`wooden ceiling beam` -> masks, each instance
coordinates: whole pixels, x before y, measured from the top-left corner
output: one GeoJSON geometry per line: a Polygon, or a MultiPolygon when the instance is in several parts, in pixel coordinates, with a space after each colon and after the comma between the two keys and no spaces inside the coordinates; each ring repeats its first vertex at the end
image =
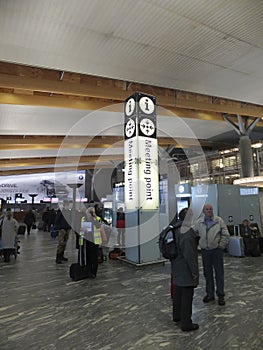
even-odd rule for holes
{"type": "MultiPolygon", "coordinates": [[[[109,112],[123,112],[123,103],[113,103],[112,100],[107,102],[103,101],[93,101],[77,100],[60,97],[57,97],[53,95],[48,97],[31,95],[32,96],[24,95],[17,95],[9,93],[0,93],[0,104],[28,105],[35,106],[53,107],[60,108],[64,108],[84,110],[98,110],[103,109],[109,112]]],[[[221,113],[190,109],[174,107],[167,107],[157,106],[158,117],[164,116],[197,119],[202,120],[206,120],[225,121],[221,113]]]]}
{"type": "MultiPolygon", "coordinates": [[[[66,139],[62,136],[41,136],[43,135],[36,136],[28,135],[24,136],[12,135],[0,135],[0,150],[16,150],[53,149],[58,150],[59,148],[64,149],[74,149],[105,148],[123,148],[123,137],[119,136],[97,136],[93,137],[79,136],[68,136],[66,139]]],[[[210,148],[218,147],[218,145],[212,142],[205,140],[198,140],[187,138],[158,137],[158,145],[161,147],[175,146],[174,147],[190,147],[198,145],[205,147],[212,147],[210,148]]]]}
{"type": "MultiPolygon", "coordinates": [[[[50,173],[50,172],[54,173],[67,171],[86,170],[93,170],[98,169],[98,165],[91,164],[87,164],[89,165],[75,167],[77,166],[69,166],[56,168],[50,167],[41,168],[37,168],[33,170],[33,173],[50,173]]],[[[32,169],[15,169],[11,170],[0,170],[0,176],[20,175],[27,174],[31,174],[32,176],[32,169]]],[[[114,165],[110,164],[102,164],[99,166],[100,170],[101,168],[114,169],[115,167],[114,165]]]]}
{"type": "Polygon", "coordinates": [[[32,158],[26,158],[4,159],[0,159],[0,168],[13,167],[26,167],[46,165],[55,165],[59,166],[62,164],[66,164],[70,163],[71,164],[94,163],[101,163],[111,161],[123,161],[123,154],[117,155],[98,155],[75,157],[77,156],[61,157],[54,157],[32,158]]]}
{"type": "Polygon", "coordinates": [[[102,86],[90,85],[87,83],[73,83],[62,81],[58,81],[36,78],[38,79],[19,76],[14,76],[6,74],[0,74],[0,88],[31,90],[41,92],[53,93],[65,95],[72,95],[77,96],[98,98],[123,101],[130,95],[129,91],[122,90],[113,86],[113,84],[110,86],[102,86]]]}
{"type": "Polygon", "coordinates": [[[35,106],[39,106],[60,108],[64,108],[84,110],[98,110],[104,108],[106,108],[113,103],[110,101],[106,102],[102,100],[92,101],[73,99],[67,98],[63,96],[58,97],[54,95],[49,96],[29,95],[23,94],[25,95],[19,94],[19,95],[12,93],[5,93],[1,92],[0,95],[0,104],[26,105],[35,106]]]}
{"type": "MultiPolygon", "coordinates": [[[[7,89],[8,93],[2,92],[0,96],[0,103],[10,103],[17,104],[49,106],[92,110],[102,108],[120,102],[121,103],[135,91],[143,91],[151,94],[156,97],[158,105],[167,108],[189,109],[199,111],[217,113],[238,114],[253,117],[263,117],[263,106],[206,95],[166,88],[131,82],[127,88],[127,82],[119,80],[80,74],[78,73],[65,72],[62,82],[59,78],[61,72],[54,70],[0,62],[0,89],[7,89]],[[35,93],[41,94],[48,94],[51,96],[43,96],[35,95],[35,93]],[[85,100],[79,100],[75,98],[82,98],[85,100]],[[87,101],[87,98],[92,100],[87,101]]],[[[192,115],[192,118],[200,118],[199,114],[192,115]]]]}
{"type": "Polygon", "coordinates": [[[65,136],[51,136],[37,135],[39,136],[27,135],[22,136],[20,135],[0,135],[0,149],[5,149],[5,147],[16,149],[20,149],[20,147],[29,146],[33,148],[53,148],[57,149],[58,147],[67,148],[108,148],[109,146],[114,147],[123,147],[123,144],[119,145],[118,143],[123,141],[123,136],[65,136]]]}

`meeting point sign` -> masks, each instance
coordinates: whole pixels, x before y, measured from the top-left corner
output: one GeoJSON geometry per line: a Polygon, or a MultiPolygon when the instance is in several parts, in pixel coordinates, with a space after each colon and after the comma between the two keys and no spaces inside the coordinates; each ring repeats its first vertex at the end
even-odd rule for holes
{"type": "Polygon", "coordinates": [[[139,93],[135,93],[125,101],[124,111],[125,117],[124,128],[125,142],[124,146],[125,174],[125,206],[127,210],[144,209],[158,209],[159,205],[159,197],[158,154],[158,148],[156,136],[156,108],[155,97],[139,93]]]}

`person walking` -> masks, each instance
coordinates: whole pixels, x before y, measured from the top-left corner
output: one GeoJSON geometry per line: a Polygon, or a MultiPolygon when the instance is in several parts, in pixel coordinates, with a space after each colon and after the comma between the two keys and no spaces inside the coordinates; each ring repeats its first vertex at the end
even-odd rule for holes
{"type": "Polygon", "coordinates": [[[206,281],[206,294],[203,300],[204,303],[208,303],[215,300],[214,270],[215,271],[216,289],[216,293],[218,297],[218,305],[222,306],[225,305],[224,280],[224,249],[228,246],[229,236],[230,236],[226,225],[221,217],[214,215],[212,204],[205,204],[203,208],[203,216],[197,220],[194,225],[194,229],[199,236],[199,245],[201,249],[202,259],[204,272],[204,276],[206,281]]]}
{"type": "Polygon", "coordinates": [[[54,227],[56,216],[56,212],[54,208],[52,208],[52,209],[48,211],[48,232],[50,232],[52,227],[53,225],[54,227]]]}
{"type": "Polygon", "coordinates": [[[43,213],[42,216],[43,226],[43,230],[45,233],[48,229],[49,214],[49,210],[50,211],[48,207],[47,207],[43,213]]]}
{"type": "Polygon", "coordinates": [[[117,242],[120,247],[121,245],[121,240],[122,242],[122,247],[125,247],[125,214],[122,207],[120,207],[117,211],[116,222],[116,226],[118,234],[117,238],[117,242]]]}
{"type": "Polygon", "coordinates": [[[198,329],[199,325],[192,322],[192,305],[194,293],[194,288],[196,288],[199,282],[198,254],[197,247],[197,236],[191,226],[193,215],[192,210],[184,207],[179,214],[179,220],[175,225],[175,232],[178,254],[176,259],[171,260],[171,267],[174,286],[173,303],[173,322],[180,322],[182,331],[193,331],[198,329]]]}
{"type": "Polygon", "coordinates": [[[13,214],[11,210],[12,209],[7,209],[6,212],[5,216],[3,220],[2,229],[2,246],[4,258],[5,263],[10,261],[10,256],[15,247],[18,227],[19,226],[17,220],[13,218],[13,214]]]}
{"type": "Polygon", "coordinates": [[[64,254],[69,236],[69,233],[71,229],[71,211],[69,208],[69,201],[65,200],[64,199],[62,211],[59,209],[56,216],[55,221],[55,227],[59,232],[58,237],[58,241],[56,259],[56,264],[60,264],[64,261],[68,261],[68,260],[64,255],[64,254]]]}
{"type": "Polygon", "coordinates": [[[35,214],[34,213],[32,209],[30,209],[26,214],[24,220],[25,225],[26,223],[27,229],[27,234],[30,235],[31,229],[33,224],[35,224],[36,220],[35,214]]]}

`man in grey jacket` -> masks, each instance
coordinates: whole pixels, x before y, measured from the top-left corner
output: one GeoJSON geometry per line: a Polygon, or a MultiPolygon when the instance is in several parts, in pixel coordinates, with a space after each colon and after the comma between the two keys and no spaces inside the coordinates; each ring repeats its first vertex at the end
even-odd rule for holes
{"type": "Polygon", "coordinates": [[[218,216],[214,216],[212,204],[204,204],[203,211],[204,216],[195,222],[194,229],[200,238],[199,243],[201,250],[204,271],[204,275],[206,282],[206,294],[202,301],[205,303],[215,300],[215,291],[213,270],[215,270],[216,288],[216,293],[218,297],[218,304],[222,306],[225,305],[224,294],[224,263],[223,259],[224,255],[224,249],[227,247],[229,239],[229,233],[227,227],[222,218],[218,216]]]}

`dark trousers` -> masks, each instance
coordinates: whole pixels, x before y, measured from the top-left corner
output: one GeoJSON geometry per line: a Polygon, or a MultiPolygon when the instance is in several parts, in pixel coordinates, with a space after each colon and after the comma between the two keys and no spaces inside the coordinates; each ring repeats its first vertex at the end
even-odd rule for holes
{"type": "Polygon", "coordinates": [[[216,289],[216,293],[218,297],[220,296],[224,296],[224,264],[223,260],[224,252],[221,248],[211,249],[212,250],[201,249],[203,265],[204,272],[204,276],[206,280],[206,294],[210,297],[214,297],[215,290],[214,279],[214,275],[213,271],[215,270],[216,289]]]}
{"type": "Polygon", "coordinates": [[[27,234],[30,235],[32,224],[26,224],[27,228],[27,234]]]}
{"type": "Polygon", "coordinates": [[[95,276],[97,275],[98,263],[98,252],[99,246],[94,244],[94,243],[87,240],[86,241],[86,264],[88,267],[90,273],[95,276]]]}
{"type": "Polygon", "coordinates": [[[194,291],[194,287],[183,287],[175,286],[174,290],[173,307],[173,320],[176,321],[181,321],[181,326],[182,328],[186,328],[191,327],[192,323],[192,306],[194,291]]]}
{"type": "Polygon", "coordinates": [[[43,226],[43,230],[45,233],[48,229],[48,223],[46,222],[44,222],[43,226]]]}

